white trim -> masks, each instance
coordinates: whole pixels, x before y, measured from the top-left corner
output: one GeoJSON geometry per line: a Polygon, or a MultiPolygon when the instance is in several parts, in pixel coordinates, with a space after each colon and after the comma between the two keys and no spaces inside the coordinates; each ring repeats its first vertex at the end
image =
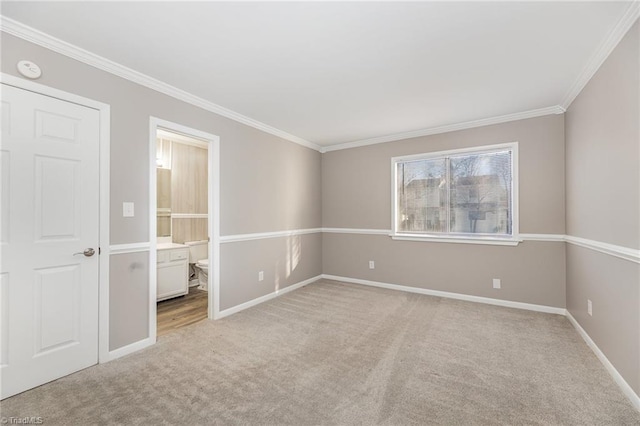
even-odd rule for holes
{"type": "Polygon", "coordinates": [[[636,409],[640,411],[640,398],[608,359],[578,322],[567,309],[566,316],[567,318],[604,366],[614,380],[636,409]]]}
{"type": "Polygon", "coordinates": [[[201,214],[181,213],[170,213],[171,219],[204,219],[208,218],[209,215],[205,213],[206,214],[201,214]]]}
{"type": "Polygon", "coordinates": [[[219,319],[220,277],[220,141],[219,136],[155,117],[150,117],[149,124],[149,144],[150,148],[149,167],[150,184],[149,188],[150,216],[150,254],[149,275],[150,279],[149,292],[149,336],[156,340],[157,328],[156,322],[157,316],[156,296],[157,290],[157,275],[156,264],[157,260],[156,199],[156,166],[157,132],[159,128],[208,142],[208,210],[210,214],[204,215],[208,220],[208,230],[210,241],[208,257],[210,261],[210,268],[208,288],[213,290],[208,292],[208,319],[219,319]]]}
{"type": "Polygon", "coordinates": [[[506,143],[487,145],[482,145],[448,150],[434,151],[428,151],[423,153],[397,156],[391,158],[393,163],[401,162],[434,158],[448,157],[472,153],[490,153],[507,150],[516,150],[518,147],[518,142],[516,141],[506,143]]]}
{"type": "Polygon", "coordinates": [[[442,237],[436,236],[418,235],[404,234],[398,233],[390,235],[393,240],[406,241],[433,242],[446,243],[466,244],[489,245],[516,246],[523,240],[518,238],[506,238],[502,239],[483,236],[484,237],[471,238],[451,236],[447,235],[442,237]]]}
{"type": "Polygon", "coordinates": [[[322,228],[322,233],[333,233],[356,234],[381,235],[389,236],[391,233],[391,229],[366,229],[344,228],[322,228]]]}
{"type": "Polygon", "coordinates": [[[500,306],[554,314],[565,315],[566,309],[562,308],[511,301],[470,295],[458,293],[447,292],[394,284],[380,282],[339,276],[322,274],[323,279],[333,280],[348,283],[358,284],[394,290],[433,296],[467,301],[500,306]]]}
{"type": "Polygon", "coordinates": [[[126,355],[136,352],[152,345],[155,343],[155,338],[148,337],[148,338],[135,342],[109,352],[105,360],[100,362],[111,361],[126,355]]]}
{"type": "Polygon", "coordinates": [[[563,98],[561,104],[538,109],[446,125],[359,140],[327,146],[322,146],[250,118],[192,94],[100,56],[12,19],[0,15],[0,30],[7,33],[125,79],[214,113],[257,129],[323,153],[338,150],[353,148],[394,141],[480,127],[554,114],[563,114],[597,71],[602,64],[633,25],[640,15],[640,4],[637,0],[632,2],[626,12],[592,55],[587,64],[563,98]]]}
{"type": "Polygon", "coordinates": [[[220,236],[220,243],[229,243],[291,236],[318,233],[372,235],[391,236],[394,240],[407,241],[464,243],[514,246],[523,241],[556,242],[566,242],[634,262],[640,263],[640,250],[615,245],[562,234],[545,234],[523,233],[512,239],[487,238],[483,239],[470,239],[451,237],[423,237],[418,235],[404,234],[392,235],[391,229],[377,229],[343,228],[325,227],[327,228],[310,228],[294,230],[220,236]]]}
{"type": "MultiPolygon", "coordinates": [[[[518,235],[517,241],[563,242],[573,244],[636,263],[640,263],[640,250],[625,247],[568,235],[556,234],[539,234],[525,233],[518,235]]],[[[440,242],[456,242],[443,238],[424,238],[419,236],[403,238],[407,236],[401,234],[394,237],[391,230],[379,229],[330,228],[322,228],[322,232],[331,233],[357,234],[380,235],[388,235],[393,237],[397,240],[440,242]]],[[[477,243],[482,244],[485,240],[478,240],[477,243]]],[[[510,239],[504,242],[511,243],[510,239]]],[[[516,245],[514,244],[505,244],[508,245],[516,245]]]]}
{"type": "Polygon", "coordinates": [[[312,283],[322,278],[322,274],[308,279],[278,290],[268,294],[249,301],[221,311],[218,318],[223,318],[254,306],[275,298],[312,283]]]}
{"type": "Polygon", "coordinates": [[[625,247],[602,242],[568,235],[565,236],[565,241],[571,244],[586,248],[636,263],[640,263],[640,250],[625,247]]]}
{"type": "Polygon", "coordinates": [[[129,253],[144,252],[150,250],[150,242],[139,242],[141,243],[119,244],[110,246],[109,249],[111,255],[116,255],[129,253]]]}
{"type": "Polygon", "coordinates": [[[564,113],[564,109],[559,105],[527,111],[448,125],[433,127],[410,132],[406,132],[327,146],[322,146],[268,125],[223,107],[156,79],[112,61],[19,22],[0,15],[0,29],[7,33],[112,74],[219,115],[287,140],[323,153],[338,150],[448,132],[537,117],[547,115],[564,113]]]}
{"type": "Polygon", "coordinates": [[[518,234],[517,238],[511,239],[488,238],[484,239],[470,239],[451,237],[423,237],[418,235],[404,234],[393,235],[390,229],[339,228],[333,227],[323,227],[259,233],[229,235],[220,237],[220,243],[229,243],[291,236],[318,233],[347,234],[375,235],[390,236],[395,240],[410,241],[442,242],[507,245],[516,245],[521,242],[526,241],[555,242],[567,242],[624,259],[640,263],[640,250],[610,244],[582,238],[559,234],[540,234],[528,233],[518,234]]]}
{"type": "Polygon", "coordinates": [[[513,142],[441,151],[435,151],[418,154],[392,157],[390,162],[391,166],[391,237],[398,240],[417,241],[437,241],[457,243],[485,244],[496,245],[508,245],[515,246],[521,241],[519,237],[519,180],[518,176],[519,170],[519,142],[513,142]],[[511,209],[510,213],[512,218],[511,228],[512,234],[507,236],[477,235],[458,235],[447,233],[441,235],[411,234],[398,232],[397,227],[397,164],[404,162],[435,158],[440,158],[444,159],[453,157],[463,154],[488,154],[507,150],[511,152],[511,174],[512,180],[511,209]]]}
{"type": "Polygon", "coordinates": [[[286,237],[308,234],[319,233],[323,232],[323,228],[308,228],[306,229],[302,229],[282,231],[268,232],[260,233],[242,234],[223,236],[220,237],[220,243],[229,243],[262,239],[286,237]]]}
{"type": "Polygon", "coordinates": [[[519,238],[523,241],[533,241],[554,242],[565,242],[565,235],[559,234],[526,234],[520,233],[519,238]]]}
{"type": "Polygon", "coordinates": [[[149,244],[148,271],[149,275],[148,288],[148,337],[142,341],[148,341],[149,346],[155,344],[157,340],[157,246],[158,242],[157,231],[157,152],[158,145],[157,140],[157,131],[158,125],[151,116],[149,126],[149,132],[150,146],[148,163],[149,169],[149,244]]]}
{"type": "Polygon", "coordinates": [[[640,2],[636,1],[632,1],[625,13],[616,24],[606,37],[596,49],[589,59],[587,63],[565,95],[561,103],[562,108],[567,109],[588,83],[633,25],[640,15],[640,2]]]}
{"type": "Polygon", "coordinates": [[[99,112],[100,127],[99,132],[99,236],[98,246],[100,254],[99,258],[98,333],[98,364],[108,361],[109,335],[109,278],[110,248],[109,244],[110,232],[110,117],[110,105],[27,80],[7,74],[1,72],[0,81],[4,84],[91,108],[99,112]]]}
{"type": "Polygon", "coordinates": [[[208,274],[208,288],[213,290],[209,296],[208,301],[208,319],[216,319],[220,318],[220,288],[221,284],[220,277],[220,228],[221,224],[220,219],[221,215],[220,212],[221,188],[220,190],[221,167],[220,138],[216,136],[214,139],[210,140],[210,145],[208,151],[208,214],[208,228],[210,240],[208,257],[210,260],[210,265],[214,272],[208,274]]]}
{"type": "Polygon", "coordinates": [[[177,133],[167,131],[162,129],[158,129],[157,133],[160,139],[185,145],[193,146],[204,149],[208,149],[208,143],[205,141],[203,141],[177,133]]]}
{"type": "Polygon", "coordinates": [[[129,68],[33,28],[4,16],[0,16],[0,29],[7,33],[94,67],[182,101],[262,131],[315,150],[320,152],[321,146],[228,109],[144,74],[129,68]]]}
{"type": "Polygon", "coordinates": [[[320,149],[322,153],[338,150],[354,148],[383,143],[413,138],[445,133],[503,123],[520,120],[555,114],[561,114],[565,112],[565,109],[558,105],[544,108],[482,119],[460,123],[428,128],[419,130],[366,139],[327,146],[320,149]]]}
{"type": "Polygon", "coordinates": [[[100,273],[99,296],[99,328],[98,363],[106,362],[108,357],[109,343],[109,331],[110,277],[109,273],[110,263],[110,106],[105,104],[101,104],[100,113],[100,202],[100,250],[100,273]]]}

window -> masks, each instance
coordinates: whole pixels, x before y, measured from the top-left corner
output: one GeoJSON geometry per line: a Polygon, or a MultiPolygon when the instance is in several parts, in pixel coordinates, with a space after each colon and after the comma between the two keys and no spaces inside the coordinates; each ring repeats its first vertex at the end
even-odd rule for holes
{"type": "Polygon", "coordinates": [[[393,237],[400,239],[444,240],[458,242],[489,242],[499,244],[517,244],[518,228],[517,205],[517,143],[393,158],[392,162],[394,181],[393,205],[394,209],[393,237]]]}

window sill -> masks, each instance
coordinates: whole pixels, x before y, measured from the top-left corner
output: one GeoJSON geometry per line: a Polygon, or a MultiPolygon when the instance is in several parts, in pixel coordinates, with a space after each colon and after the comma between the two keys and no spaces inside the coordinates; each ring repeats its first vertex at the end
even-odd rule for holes
{"type": "Polygon", "coordinates": [[[516,246],[523,240],[516,237],[503,238],[495,237],[468,237],[442,236],[444,237],[429,235],[399,234],[394,234],[390,234],[391,238],[395,240],[406,241],[434,242],[445,243],[453,243],[472,244],[489,245],[516,246]]]}

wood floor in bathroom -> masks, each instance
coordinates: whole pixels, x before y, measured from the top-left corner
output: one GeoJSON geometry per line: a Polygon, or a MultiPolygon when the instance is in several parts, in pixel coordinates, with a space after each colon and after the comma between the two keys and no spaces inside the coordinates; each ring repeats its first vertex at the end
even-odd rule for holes
{"type": "Polygon", "coordinates": [[[192,287],[187,295],[171,299],[157,303],[157,336],[160,337],[175,330],[198,322],[207,318],[207,307],[208,303],[207,296],[207,292],[196,287],[192,287]]]}

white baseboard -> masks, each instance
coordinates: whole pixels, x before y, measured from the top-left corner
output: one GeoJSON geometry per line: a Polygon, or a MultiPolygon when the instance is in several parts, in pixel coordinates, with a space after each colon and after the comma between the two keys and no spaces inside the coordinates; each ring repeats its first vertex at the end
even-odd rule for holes
{"type": "Polygon", "coordinates": [[[566,316],[574,327],[601,362],[625,395],[627,396],[636,409],[640,411],[640,396],[637,395],[631,387],[624,379],[613,365],[572,315],[567,309],[566,316]]]}
{"type": "Polygon", "coordinates": [[[297,289],[312,283],[322,278],[322,275],[316,276],[281,289],[241,304],[224,310],[219,312],[218,316],[215,319],[217,320],[236,313],[254,306],[272,299],[297,289]]]}
{"type": "Polygon", "coordinates": [[[387,283],[338,276],[323,274],[321,278],[332,280],[340,281],[377,287],[420,294],[461,300],[507,307],[527,310],[554,314],[565,315],[566,309],[562,308],[511,301],[456,293],[433,290],[387,283]]]}
{"type": "Polygon", "coordinates": [[[100,359],[99,363],[103,363],[108,362],[132,353],[136,352],[145,348],[151,346],[156,343],[156,338],[157,337],[153,336],[130,344],[112,351],[108,352],[106,359],[100,359]]]}

